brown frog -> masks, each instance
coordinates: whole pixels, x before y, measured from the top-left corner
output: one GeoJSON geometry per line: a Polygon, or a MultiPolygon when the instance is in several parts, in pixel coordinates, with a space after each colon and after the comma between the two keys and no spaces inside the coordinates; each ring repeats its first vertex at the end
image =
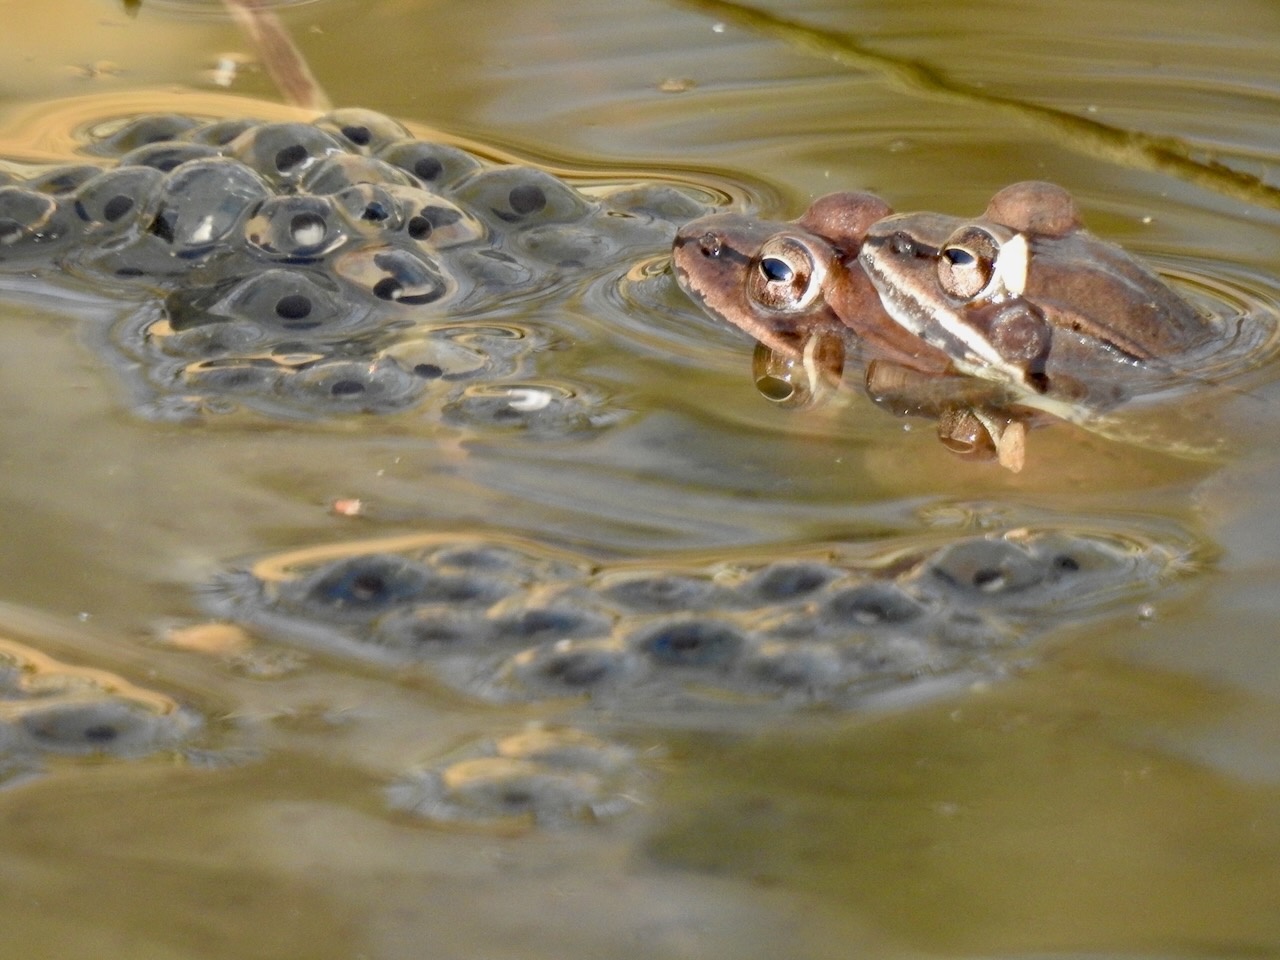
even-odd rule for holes
{"type": "Polygon", "coordinates": [[[688,224],[676,238],[674,258],[680,285],[711,313],[745,330],[788,360],[816,341],[839,339],[867,361],[867,388],[874,400],[900,413],[936,416],[942,441],[959,454],[1021,467],[1026,426],[1055,417],[1079,421],[1168,380],[1178,356],[1206,342],[1217,333],[1211,322],[1120,249],[1085,231],[1071,195],[1051,184],[1027,181],[997,192],[982,217],[963,219],[928,213],[892,215],[884,202],[865,194],[838,194],[821,199],[793,224],[768,223],[734,215],[717,215],[688,224]]]}
{"type": "Polygon", "coordinates": [[[847,349],[863,355],[872,351],[894,362],[927,372],[942,373],[950,367],[950,358],[898,324],[881,306],[879,295],[856,262],[861,243],[871,225],[893,212],[883,200],[866,193],[839,193],[818,199],[804,215],[792,222],[767,221],[729,212],[695,220],[678,232],[672,256],[678,281],[685,292],[710,314],[748,332],[764,349],[757,351],[757,384],[769,399],[790,404],[806,401],[833,376],[838,380],[847,349]]]}

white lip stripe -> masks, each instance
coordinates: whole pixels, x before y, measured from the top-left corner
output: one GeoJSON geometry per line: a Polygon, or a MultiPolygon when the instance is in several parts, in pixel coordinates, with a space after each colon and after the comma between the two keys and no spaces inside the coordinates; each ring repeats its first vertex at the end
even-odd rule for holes
{"type": "Polygon", "coordinates": [[[997,379],[983,374],[993,368],[999,369],[1011,382],[1020,383],[1022,378],[1021,371],[1009,365],[982,334],[961,320],[953,326],[944,319],[936,319],[920,324],[910,310],[902,309],[896,304],[887,301],[882,297],[882,302],[889,314],[897,323],[928,342],[949,352],[945,343],[938,343],[936,337],[930,337],[929,327],[934,327],[965,345],[969,355],[963,358],[952,357],[961,369],[987,379],[997,379]]]}
{"type": "Polygon", "coordinates": [[[946,322],[946,317],[935,311],[930,311],[925,304],[897,289],[878,267],[871,253],[865,246],[861,260],[878,291],[882,305],[893,320],[900,326],[929,343],[951,354],[947,343],[938,343],[938,338],[929,336],[931,326],[966,346],[969,357],[951,357],[962,370],[990,380],[996,379],[983,373],[997,367],[1012,383],[1022,383],[1022,372],[1009,366],[990,343],[979,331],[959,320],[954,326],[946,322]],[[919,315],[897,300],[901,295],[920,310],[919,315]]]}

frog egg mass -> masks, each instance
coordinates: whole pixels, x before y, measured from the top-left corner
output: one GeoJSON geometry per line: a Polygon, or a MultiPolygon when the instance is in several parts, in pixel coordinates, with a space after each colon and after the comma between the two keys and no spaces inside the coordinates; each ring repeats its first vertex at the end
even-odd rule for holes
{"type": "Polygon", "coordinates": [[[605,403],[589,386],[539,382],[534,355],[541,341],[536,328],[498,339],[472,322],[508,298],[556,295],[567,276],[586,276],[668,247],[678,220],[708,212],[705,202],[668,185],[633,184],[588,195],[535,167],[494,165],[455,146],[414,139],[400,123],[369,111],[340,109],[308,123],[209,121],[169,114],[133,118],[94,138],[82,148],[87,161],[21,176],[7,173],[0,184],[0,273],[36,274],[51,284],[80,283],[116,300],[136,304],[106,336],[147,417],[180,419],[240,409],[290,418],[406,411],[433,395],[454,422],[548,435],[612,424],[622,412],[591,407],[605,403]]]}
{"type": "Polygon", "coordinates": [[[305,552],[265,558],[250,570],[227,570],[205,593],[210,612],[279,639],[388,667],[422,669],[468,696],[499,703],[579,698],[629,716],[676,704],[691,711],[687,719],[734,710],[861,707],[882,692],[996,671],[1002,657],[1054,625],[1104,610],[1132,592],[1179,573],[1186,548],[1116,531],[1047,527],[949,539],[932,546],[863,548],[844,544],[818,556],[794,555],[700,566],[658,560],[649,564],[612,566],[516,540],[426,535],[388,551],[372,543],[332,560],[310,561],[305,552]]]}

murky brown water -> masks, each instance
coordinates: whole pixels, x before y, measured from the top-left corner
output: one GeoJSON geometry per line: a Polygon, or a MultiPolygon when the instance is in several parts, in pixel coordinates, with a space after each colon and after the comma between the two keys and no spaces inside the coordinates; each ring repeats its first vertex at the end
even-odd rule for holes
{"type": "MultiPolygon", "coordinates": [[[[703,318],[661,279],[570,294],[532,319],[559,333],[543,374],[590,385],[625,415],[614,429],[538,442],[452,427],[413,412],[323,422],[239,414],[176,424],[144,418],[100,332],[120,308],[83,285],[8,280],[0,295],[0,454],[3,458],[0,653],[32,678],[59,676],[58,697],[145,689],[206,719],[202,735],[121,758],[54,755],[0,766],[3,939],[24,956],[193,957],[763,957],[1266,956],[1280,950],[1280,649],[1275,642],[1280,401],[1269,369],[1099,434],[1065,426],[1033,433],[1028,468],[1018,475],[949,459],[925,424],[907,427],[859,398],[807,415],[768,408],[750,385],[750,343],[703,318]],[[872,548],[1027,523],[1118,529],[1190,543],[1187,566],[1150,593],[1125,594],[1080,626],[1053,626],[995,680],[869,711],[723,712],[707,723],[536,699],[490,703],[429,672],[390,668],[270,636],[171,634],[206,620],[200,590],[230,567],[309,547],[423,534],[497,533],[600,563],[749,563],[839,539],[872,548]],[[387,803],[386,787],[422,770],[477,771],[477,742],[503,741],[530,722],[575,723],[633,753],[617,804],[588,824],[434,826],[387,803]],[[331,508],[338,499],[361,500],[358,517],[331,508]]],[[[1123,145],[1108,129],[1179,138],[1193,161],[1216,160],[1276,185],[1280,14],[1269,2],[1020,4],[834,3],[785,8],[800,23],[846,34],[840,58],[817,39],[692,3],[320,1],[280,11],[329,98],[569,171],[668,175],[787,217],[830,189],[875,189],[900,208],[976,212],[999,185],[1032,177],[1057,180],[1079,197],[1092,228],[1182,277],[1215,278],[1264,307],[1275,300],[1280,211],[1260,189],[1123,145]],[[1086,129],[1018,105],[1028,102],[1106,126],[1086,129]],[[915,59],[941,72],[925,79],[902,68],[915,59]]],[[[7,3],[0,154],[21,161],[67,159],[72,134],[108,117],[147,111],[295,118],[217,3],[144,0],[134,16],[107,1],[60,0],[33,8],[7,3]],[[210,79],[220,60],[234,75],[226,91],[210,79]]],[[[524,322],[518,305],[492,317],[524,322]]]]}

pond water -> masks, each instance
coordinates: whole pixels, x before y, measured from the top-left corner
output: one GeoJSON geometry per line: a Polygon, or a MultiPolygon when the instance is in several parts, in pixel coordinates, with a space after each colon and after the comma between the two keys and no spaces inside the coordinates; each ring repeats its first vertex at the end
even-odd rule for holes
{"type": "MultiPolygon", "coordinates": [[[[231,355],[181,312],[250,310],[279,275],[227,260],[165,278],[112,275],[93,257],[47,258],[0,270],[0,510],[0,819],[4,940],[24,956],[185,957],[1240,957],[1280,951],[1279,483],[1280,393],[1266,355],[1227,385],[1205,383],[1095,430],[1063,424],[1032,432],[1022,472],[952,459],[927,423],[890,417],[850,385],[838,402],[808,412],[773,408],[754,391],[749,341],[698,312],[666,270],[672,224],[719,204],[787,220],[833,189],[873,190],[900,209],[975,214],[1007,182],[1049,178],[1072,191],[1093,231],[1145,257],[1182,289],[1236,306],[1268,336],[1280,297],[1279,9],[1262,0],[1032,3],[822,2],[754,9],[710,0],[469,2],[315,0],[272,8],[329,103],[393,116],[414,137],[565,175],[582,193],[512,182],[576,209],[572,229],[523,228],[461,173],[453,200],[504,257],[448,262],[421,329],[399,318],[377,258],[320,259],[307,310],[335,290],[358,334],[327,340],[302,326],[231,355]],[[909,624],[880,639],[849,641],[848,619],[909,624]]],[[[0,172],[85,161],[84,145],[140,114],[303,122],[320,113],[290,103],[245,33],[214,0],[51,0],[35,9],[10,0],[0,96],[0,172]]]]}

